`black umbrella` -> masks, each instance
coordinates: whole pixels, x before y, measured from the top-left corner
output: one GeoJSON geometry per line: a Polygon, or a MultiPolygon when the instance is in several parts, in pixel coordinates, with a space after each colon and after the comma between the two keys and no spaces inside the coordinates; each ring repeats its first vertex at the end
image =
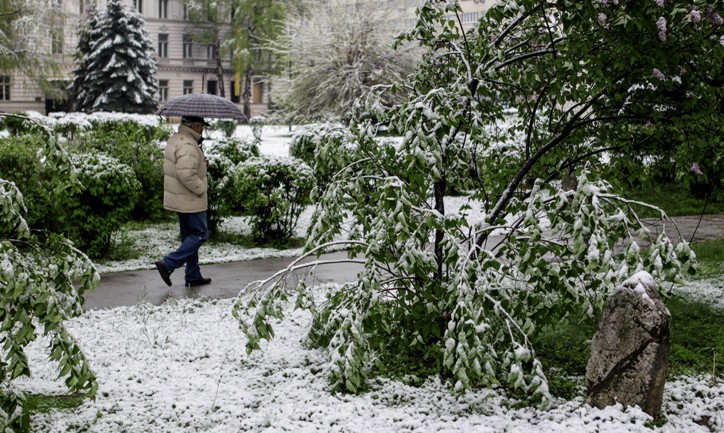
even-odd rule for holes
{"type": "Polygon", "coordinates": [[[246,120],[246,117],[233,102],[218,96],[204,93],[193,93],[177,97],[169,101],[161,108],[154,113],[161,116],[193,116],[206,118],[225,119],[246,120]]]}

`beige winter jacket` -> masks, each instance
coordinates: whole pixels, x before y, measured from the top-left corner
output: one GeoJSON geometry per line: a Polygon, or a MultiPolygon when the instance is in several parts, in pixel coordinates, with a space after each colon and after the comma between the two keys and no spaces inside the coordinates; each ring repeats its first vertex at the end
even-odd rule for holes
{"type": "Polygon", "coordinates": [[[177,133],[173,134],[169,139],[164,151],[164,207],[168,210],[184,213],[192,213],[206,211],[208,206],[207,188],[207,168],[202,148],[198,143],[201,135],[186,125],[180,125],[177,133]]]}

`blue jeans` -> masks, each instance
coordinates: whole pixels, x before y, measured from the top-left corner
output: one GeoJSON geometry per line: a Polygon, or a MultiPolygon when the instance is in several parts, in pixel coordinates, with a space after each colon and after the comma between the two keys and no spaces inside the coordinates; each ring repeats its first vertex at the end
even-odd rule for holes
{"type": "Polygon", "coordinates": [[[202,244],[208,239],[209,235],[207,223],[206,212],[199,212],[197,213],[177,213],[179,220],[181,238],[182,242],[178,249],[164,257],[163,260],[170,272],[172,272],[186,263],[185,274],[185,279],[186,283],[199,280],[203,278],[200,271],[198,251],[202,244]]]}

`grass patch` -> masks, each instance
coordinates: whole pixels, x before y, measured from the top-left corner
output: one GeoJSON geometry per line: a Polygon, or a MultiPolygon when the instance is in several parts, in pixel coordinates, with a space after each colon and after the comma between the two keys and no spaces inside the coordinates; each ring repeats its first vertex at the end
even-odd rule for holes
{"type": "MultiPolygon", "coordinates": [[[[666,298],[666,305],[671,313],[671,345],[669,377],[684,375],[714,374],[724,378],[724,311],[708,304],[679,297],[666,298]]],[[[544,366],[552,395],[570,400],[579,395],[585,387],[585,372],[590,353],[591,340],[597,327],[592,321],[582,322],[563,321],[553,326],[543,328],[533,339],[536,352],[544,366]]]]}
{"type": "Polygon", "coordinates": [[[724,357],[724,311],[708,304],[679,297],[672,297],[666,300],[666,305],[672,315],[671,324],[671,336],[670,375],[713,373],[722,377],[723,370],[721,361],[724,357]]]}
{"type": "MultiPolygon", "coordinates": [[[[706,214],[711,214],[724,213],[724,201],[709,200],[708,204],[705,200],[694,197],[688,189],[682,185],[678,184],[664,184],[662,185],[643,187],[641,189],[624,191],[620,193],[624,197],[654,205],[662,209],[670,216],[677,216],[700,215],[704,209],[706,214]]],[[[640,217],[660,217],[657,213],[645,207],[635,207],[640,217]]]]}
{"type": "Polygon", "coordinates": [[[303,247],[306,242],[306,238],[296,237],[292,238],[276,239],[265,241],[260,241],[250,234],[229,233],[227,232],[219,231],[214,238],[207,241],[210,245],[225,243],[240,246],[246,248],[263,248],[286,249],[290,249],[303,247]]]}
{"type": "Polygon", "coordinates": [[[698,267],[696,278],[701,279],[716,277],[724,274],[724,240],[710,240],[706,241],[696,242],[690,245],[697,257],[698,267]]]}
{"type": "Polygon", "coordinates": [[[28,394],[25,396],[26,400],[24,407],[24,411],[31,413],[46,413],[52,410],[66,410],[76,408],[82,404],[86,397],[83,395],[74,394],[70,395],[54,395],[28,394]]]}
{"type": "Polygon", "coordinates": [[[591,320],[581,322],[565,321],[543,328],[534,338],[534,345],[536,352],[544,367],[549,383],[549,389],[552,395],[570,400],[580,394],[581,390],[585,385],[585,373],[591,347],[590,341],[596,330],[596,325],[591,320]]]}

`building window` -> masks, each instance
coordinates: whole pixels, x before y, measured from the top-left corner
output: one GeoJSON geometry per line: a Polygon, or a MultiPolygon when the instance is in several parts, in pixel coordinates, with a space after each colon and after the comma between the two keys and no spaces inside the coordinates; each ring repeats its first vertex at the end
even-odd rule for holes
{"type": "Polygon", "coordinates": [[[168,17],[168,0],[159,0],[159,9],[158,14],[159,18],[163,19],[167,19],[168,17]]]}
{"type": "Polygon", "coordinates": [[[10,100],[10,76],[0,76],[0,100],[10,100]]]}
{"type": "Polygon", "coordinates": [[[167,34],[159,34],[158,37],[158,51],[157,53],[159,58],[167,58],[168,56],[168,43],[169,35],[167,34]]]}
{"type": "Polygon", "coordinates": [[[138,13],[143,13],[143,0],[134,0],[134,6],[138,13]]]}
{"type": "Polygon", "coordinates": [[[52,29],[50,34],[51,40],[51,54],[63,54],[63,48],[64,38],[63,31],[62,27],[59,26],[52,29]]]}
{"type": "Polygon", "coordinates": [[[211,44],[207,46],[207,59],[211,60],[215,60],[217,57],[217,52],[215,44],[211,44]]]}
{"type": "Polygon", "coordinates": [[[193,80],[184,80],[183,83],[183,94],[189,94],[193,93],[193,80]]]}
{"type": "Polygon", "coordinates": [[[191,35],[185,34],[187,35],[183,35],[183,58],[188,59],[192,58],[193,56],[193,45],[191,37],[191,35]]]}
{"type": "Polygon", "coordinates": [[[159,101],[164,102],[168,100],[169,84],[169,80],[159,80],[159,101]]]}
{"type": "Polygon", "coordinates": [[[187,20],[188,18],[188,7],[185,3],[183,6],[183,20],[187,20]]]}

